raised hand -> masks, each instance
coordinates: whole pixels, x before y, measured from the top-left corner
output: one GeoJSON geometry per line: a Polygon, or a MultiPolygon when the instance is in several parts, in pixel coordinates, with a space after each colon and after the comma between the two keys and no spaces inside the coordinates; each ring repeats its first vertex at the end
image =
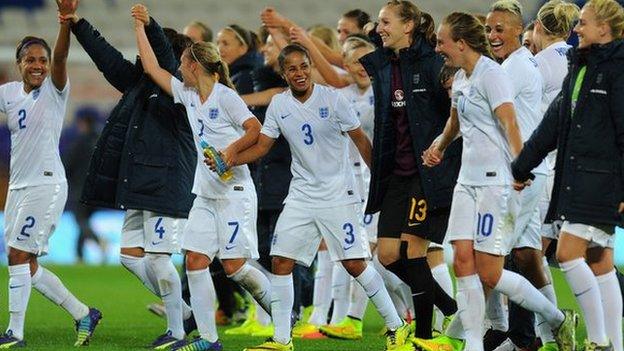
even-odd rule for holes
{"type": "Polygon", "coordinates": [[[135,4],[131,9],[131,16],[136,20],[135,25],[143,25],[145,26],[149,24],[150,20],[149,12],[146,6],[142,4],[135,4]]]}
{"type": "Polygon", "coordinates": [[[301,45],[307,48],[308,48],[312,45],[314,45],[307,33],[303,28],[296,26],[290,28],[289,34],[291,42],[300,44],[301,45]]]}
{"type": "Polygon", "coordinates": [[[266,7],[261,13],[260,18],[263,25],[267,27],[284,27],[288,21],[272,7],[266,7]]]}
{"type": "Polygon", "coordinates": [[[61,16],[75,15],[79,2],[79,0],[56,0],[58,10],[59,14],[59,18],[61,16]]]}

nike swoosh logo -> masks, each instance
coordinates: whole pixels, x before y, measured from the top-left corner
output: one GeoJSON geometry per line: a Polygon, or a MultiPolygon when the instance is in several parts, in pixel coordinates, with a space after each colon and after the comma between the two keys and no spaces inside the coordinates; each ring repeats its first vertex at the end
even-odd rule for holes
{"type": "Polygon", "coordinates": [[[410,227],[417,226],[422,224],[422,222],[408,222],[408,227],[410,227]]]}
{"type": "Polygon", "coordinates": [[[236,247],[236,245],[232,245],[234,246],[226,246],[225,248],[226,250],[230,250],[236,247]]]}
{"type": "Polygon", "coordinates": [[[149,96],[149,99],[159,96],[157,94],[153,94],[149,96]]]}
{"type": "Polygon", "coordinates": [[[22,284],[22,285],[9,286],[10,289],[14,289],[19,288],[24,286],[26,284],[22,284]]]}
{"type": "Polygon", "coordinates": [[[350,245],[352,246],[344,247],[342,248],[346,251],[353,247],[355,245],[350,245]]]}
{"type": "Polygon", "coordinates": [[[280,119],[284,119],[290,116],[292,114],[290,113],[288,114],[279,116],[282,118],[280,119]]]}
{"type": "Polygon", "coordinates": [[[482,243],[486,241],[487,239],[488,238],[484,239],[477,239],[476,242],[478,243],[482,243]]]}
{"type": "Polygon", "coordinates": [[[425,294],[424,290],[423,292],[420,292],[412,294],[412,297],[421,295],[425,294]]]}
{"type": "Polygon", "coordinates": [[[152,241],[152,245],[158,245],[164,241],[160,241],[158,242],[152,241]]]}
{"type": "Polygon", "coordinates": [[[17,241],[24,241],[28,239],[25,238],[17,237],[17,239],[16,237],[17,241]]]}
{"type": "Polygon", "coordinates": [[[583,295],[593,289],[591,288],[589,288],[577,294],[573,294],[576,296],[574,297],[578,297],[582,295],[583,295]]]}

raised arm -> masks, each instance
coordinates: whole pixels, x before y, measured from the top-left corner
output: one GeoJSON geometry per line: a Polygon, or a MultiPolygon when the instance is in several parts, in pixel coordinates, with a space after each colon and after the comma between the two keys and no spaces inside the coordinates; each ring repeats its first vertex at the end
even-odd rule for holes
{"type": "Polygon", "coordinates": [[[59,7],[59,20],[64,23],[69,23],[72,32],[78,41],[107,80],[111,84],[119,91],[123,93],[128,87],[134,85],[141,73],[134,64],[124,59],[123,55],[106,41],[95,28],[93,28],[89,22],[79,17],[76,12],[79,0],[61,0],[59,7]]]}
{"type": "Polygon", "coordinates": [[[282,92],[287,88],[279,87],[274,88],[270,88],[262,91],[256,92],[250,94],[240,95],[244,102],[249,106],[266,106],[270,103],[273,96],[282,92]]]}
{"type": "Polygon", "coordinates": [[[147,7],[143,5],[132,6],[131,12],[134,18],[139,20],[144,23],[146,35],[153,50],[160,66],[172,74],[175,74],[178,67],[179,63],[175,56],[172,45],[166,37],[162,28],[154,19],[150,17],[147,7]]]}
{"type": "Polygon", "coordinates": [[[360,127],[348,132],[349,136],[356,146],[358,150],[364,161],[370,169],[371,168],[372,154],[372,146],[371,142],[366,134],[361,127],[360,127]]]}
{"type": "MultiPolygon", "coordinates": [[[[159,87],[168,94],[172,96],[171,80],[172,74],[159,66],[158,61],[146,35],[144,23],[145,22],[135,19],[135,31],[139,53],[144,70],[159,87]]],[[[134,5],[138,7],[143,5],[134,5]]]]}
{"type": "Polygon", "coordinates": [[[316,68],[325,80],[327,84],[339,88],[345,87],[351,83],[340,76],[333,67],[322,54],[304,30],[299,27],[292,27],[290,30],[290,35],[291,41],[299,44],[305,47],[309,52],[312,60],[316,68]]]}
{"type": "MultiPolygon", "coordinates": [[[[67,81],[67,60],[70,44],[70,24],[65,21],[60,24],[58,35],[56,40],[52,57],[51,68],[51,78],[54,85],[58,90],[62,90],[65,88],[67,81]]],[[[64,8],[61,0],[56,0],[60,15],[67,15],[69,9],[64,8]]]]}

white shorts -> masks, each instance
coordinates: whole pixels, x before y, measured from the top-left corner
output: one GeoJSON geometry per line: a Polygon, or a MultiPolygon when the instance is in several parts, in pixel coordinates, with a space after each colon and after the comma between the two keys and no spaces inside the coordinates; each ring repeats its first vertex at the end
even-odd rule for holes
{"type": "Polygon", "coordinates": [[[67,183],[62,183],[27,187],[9,190],[5,208],[5,242],[7,247],[11,247],[40,256],[48,253],[48,240],[53,233],[63,212],[67,197],[67,183]]]}
{"type": "Polygon", "coordinates": [[[361,224],[361,204],[350,204],[338,207],[324,208],[306,208],[292,205],[287,203],[277,221],[272,243],[271,256],[278,256],[292,259],[306,266],[310,266],[317,252],[322,237],[325,241],[332,261],[339,261],[351,259],[369,259],[371,256],[369,244],[361,224]]]}
{"type": "Polygon", "coordinates": [[[140,210],[127,210],[125,214],[122,229],[120,248],[126,248],[139,247],[143,248],[145,252],[156,253],[167,253],[169,254],[180,253],[180,246],[183,232],[182,231],[186,222],[186,218],[174,218],[148,211],[140,210]]]}
{"type": "Polygon", "coordinates": [[[364,229],[369,243],[376,244],[377,242],[377,233],[379,217],[379,212],[374,214],[363,214],[363,218],[362,220],[364,229]]]}
{"type": "MultiPolygon", "coordinates": [[[[371,214],[367,214],[363,213],[363,224],[369,243],[377,244],[377,233],[378,229],[379,213],[371,214]]],[[[356,186],[362,198],[362,211],[364,211],[366,207],[366,203],[369,190],[370,177],[370,173],[364,174],[362,173],[361,169],[357,169],[360,173],[355,173],[356,186]]],[[[367,167],[363,163],[360,167],[367,167]]]]}
{"type": "Polygon", "coordinates": [[[213,199],[197,196],[193,203],[185,229],[185,233],[182,246],[184,250],[200,253],[209,257],[212,262],[216,256],[222,259],[250,258],[255,259],[259,258],[257,239],[257,199],[255,193],[249,193],[248,197],[228,199],[213,199]]]}
{"type": "Polygon", "coordinates": [[[607,233],[602,229],[589,225],[578,223],[571,223],[567,221],[564,221],[561,228],[561,232],[565,232],[590,242],[589,247],[596,247],[609,248],[613,249],[615,244],[615,233],[607,233]]]}
{"type": "Polygon", "coordinates": [[[474,250],[500,256],[508,255],[513,244],[515,219],[519,203],[517,193],[509,186],[472,186],[457,184],[454,190],[447,234],[448,242],[460,240],[472,240],[474,250]]]}
{"type": "Polygon", "coordinates": [[[542,174],[537,174],[532,182],[530,186],[524,188],[519,194],[520,208],[517,216],[514,234],[515,238],[513,249],[526,248],[530,248],[542,251],[541,234],[542,224],[543,222],[539,205],[542,199],[546,189],[547,176],[542,174]]]}
{"type": "Polygon", "coordinates": [[[546,183],[546,189],[542,195],[542,197],[540,200],[539,206],[541,214],[542,225],[541,230],[541,236],[549,239],[554,240],[558,239],[559,231],[561,227],[562,223],[558,220],[551,223],[544,223],[551,200],[551,196],[554,184],[554,172],[553,172],[547,176],[546,183]]]}

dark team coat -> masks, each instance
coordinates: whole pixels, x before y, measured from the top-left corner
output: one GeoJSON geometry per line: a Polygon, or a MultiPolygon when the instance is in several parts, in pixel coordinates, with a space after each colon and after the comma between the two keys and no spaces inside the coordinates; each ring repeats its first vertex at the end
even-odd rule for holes
{"type": "MultiPolygon", "coordinates": [[[[450,207],[453,191],[459,171],[461,159],[461,142],[453,142],[446,151],[444,159],[440,165],[432,168],[424,166],[420,160],[420,156],[443,130],[449,116],[450,100],[446,91],[440,83],[438,77],[444,61],[423,38],[418,36],[410,47],[400,51],[399,56],[403,88],[406,104],[406,110],[418,171],[429,209],[450,207]]],[[[361,58],[361,62],[371,78],[375,99],[375,121],[370,189],[366,212],[371,213],[379,211],[390,177],[394,171],[396,141],[395,140],[395,124],[391,111],[391,66],[390,59],[393,54],[391,50],[378,47],[375,51],[361,58]]]]}
{"type": "Polygon", "coordinates": [[[564,81],[560,95],[553,101],[540,124],[526,143],[518,158],[512,164],[512,169],[515,180],[525,180],[529,178],[530,172],[550,151],[557,149],[554,186],[546,221],[560,219],[578,223],[620,225],[624,224],[623,217],[618,211],[618,204],[624,201],[623,191],[624,143],[624,42],[620,39],[605,45],[593,45],[590,50],[582,51],[575,49],[569,51],[569,73],[564,81]],[[587,69],[574,113],[572,114],[571,101],[572,93],[579,70],[586,65],[587,69]]]}
{"type": "MultiPolygon", "coordinates": [[[[187,217],[194,198],[191,192],[196,162],[196,153],[184,106],[177,104],[145,74],[139,61],[133,63],[123,58],[122,54],[108,43],[84,18],[72,26],[72,32],[104,76],[123,96],[111,113],[93,151],[86,180],[82,192],[81,201],[89,205],[112,208],[148,210],[176,217],[187,217]]],[[[160,66],[174,74],[179,66],[172,49],[159,25],[152,19],[146,29],[147,35],[159,61],[160,66]]]]}

